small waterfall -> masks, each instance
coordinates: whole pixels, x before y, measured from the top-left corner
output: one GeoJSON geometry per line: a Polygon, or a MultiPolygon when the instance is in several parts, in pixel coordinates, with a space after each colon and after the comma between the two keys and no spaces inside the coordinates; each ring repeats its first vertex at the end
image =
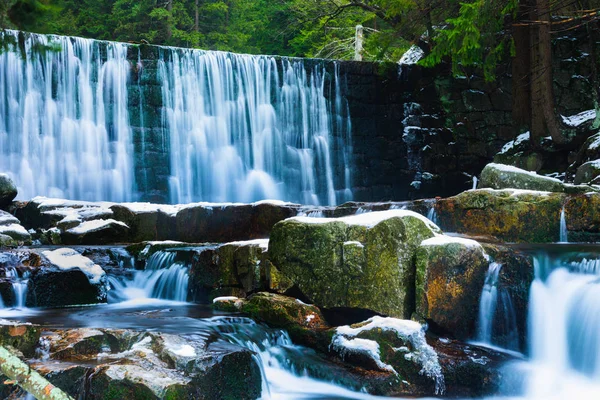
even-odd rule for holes
{"type": "Polygon", "coordinates": [[[477,189],[478,181],[478,180],[477,176],[473,175],[472,180],[472,184],[473,182],[472,188],[473,190],[477,189]]]}
{"type": "Polygon", "coordinates": [[[565,211],[565,207],[563,206],[561,210],[560,217],[560,225],[559,242],[562,243],[568,243],[568,233],[566,221],[565,211]]]}
{"type": "Polygon", "coordinates": [[[5,273],[6,277],[11,283],[13,294],[14,301],[13,302],[12,308],[19,309],[24,309],[26,301],[27,288],[29,280],[29,273],[24,271],[23,276],[19,277],[17,269],[13,267],[6,267],[5,273]]]}
{"type": "Polygon", "coordinates": [[[350,387],[357,382],[339,381],[339,374],[331,373],[331,365],[321,358],[312,350],[293,344],[287,332],[279,330],[268,330],[250,319],[244,318],[230,318],[216,317],[211,320],[211,327],[216,330],[217,334],[229,342],[249,349],[256,353],[254,357],[261,370],[262,378],[262,399],[312,399],[323,398],[356,399],[374,399],[378,397],[359,392],[360,387],[350,387]]]}
{"type": "Polygon", "coordinates": [[[132,277],[127,278],[111,276],[108,279],[111,289],[108,293],[108,299],[109,303],[117,303],[130,300],[151,299],[159,299],[183,302],[187,300],[188,285],[189,279],[189,267],[186,263],[176,260],[177,256],[177,252],[163,251],[159,251],[152,255],[147,261],[145,270],[141,271],[133,271],[132,277]]]}
{"type": "Polygon", "coordinates": [[[364,207],[359,207],[356,211],[355,213],[356,215],[368,213],[372,212],[372,210],[368,208],[364,207]]]}
{"type": "Polygon", "coordinates": [[[312,210],[314,211],[304,212],[299,212],[297,216],[307,217],[312,218],[324,218],[324,214],[322,210],[312,210]]]}
{"type": "Polygon", "coordinates": [[[431,201],[428,212],[426,216],[429,220],[433,222],[434,224],[439,225],[436,208],[435,207],[435,201],[431,201]]]}
{"type": "Polygon", "coordinates": [[[488,345],[503,347],[510,350],[518,350],[519,346],[518,331],[516,325],[516,316],[510,296],[499,284],[499,277],[502,266],[501,263],[491,262],[487,271],[480,299],[477,339],[478,342],[488,345]]]}

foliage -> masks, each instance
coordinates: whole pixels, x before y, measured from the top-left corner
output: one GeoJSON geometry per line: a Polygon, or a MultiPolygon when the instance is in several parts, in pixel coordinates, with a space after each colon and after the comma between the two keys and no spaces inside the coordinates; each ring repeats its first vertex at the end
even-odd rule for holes
{"type": "Polygon", "coordinates": [[[508,45],[512,48],[512,38],[504,33],[504,22],[505,16],[515,12],[517,7],[517,0],[511,0],[507,2],[500,0],[476,0],[471,3],[461,3],[458,16],[446,20],[447,26],[438,30],[434,39],[435,45],[430,53],[423,61],[423,65],[432,66],[438,64],[445,58],[451,58],[453,74],[458,75],[463,74],[462,67],[478,67],[483,70],[486,80],[490,81],[495,79],[495,68],[500,58],[504,56],[508,45]]]}

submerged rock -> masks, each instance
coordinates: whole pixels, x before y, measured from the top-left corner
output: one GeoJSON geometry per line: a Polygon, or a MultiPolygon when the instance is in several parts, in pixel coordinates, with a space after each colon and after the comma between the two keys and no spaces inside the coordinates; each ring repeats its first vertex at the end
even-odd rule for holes
{"type": "Polygon", "coordinates": [[[8,207],[17,195],[18,193],[17,188],[13,180],[6,174],[0,172],[0,208],[4,208],[8,207]]]}
{"type": "Polygon", "coordinates": [[[414,309],[414,270],[413,257],[421,241],[434,236],[440,230],[433,223],[422,216],[413,212],[400,210],[391,210],[334,219],[298,217],[286,220],[275,225],[270,239],[269,255],[274,265],[299,288],[302,293],[318,306],[327,308],[344,307],[367,309],[377,313],[408,318],[414,309]]]}

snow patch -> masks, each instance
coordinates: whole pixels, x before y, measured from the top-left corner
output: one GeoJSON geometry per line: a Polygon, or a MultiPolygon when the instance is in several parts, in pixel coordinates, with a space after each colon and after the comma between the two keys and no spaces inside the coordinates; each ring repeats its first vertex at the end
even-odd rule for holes
{"type": "Polygon", "coordinates": [[[361,354],[371,358],[380,369],[398,374],[393,367],[383,362],[380,356],[380,348],[378,343],[372,340],[359,338],[355,338],[349,339],[341,335],[335,335],[332,340],[332,348],[340,353],[343,357],[349,354],[361,354]]]}
{"type": "Polygon", "coordinates": [[[83,256],[73,249],[67,248],[62,248],[52,251],[44,251],[42,254],[55,266],[63,270],[80,269],[87,277],[91,284],[99,284],[106,274],[103,269],[88,258],[83,256]]]}
{"type": "Polygon", "coordinates": [[[588,110],[572,116],[567,117],[561,115],[563,122],[567,125],[571,127],[577,127],[587,122],[596,118],[596,112],[593,108],[592,110],[588,110]]]}
{"type": "Polygon", "coordinates": [[[372,355],[372,359],[377,363],[380,362],[384,367],[379,355],[379,346],[375,347],[372,343],[368,343],[363,340],[355,337],[363,332],[376,329],[393,332],[402,340],[410,344],[413,350],[404,355],[405,359],[415,362],[421,366],[420,374],[425,375],[435,381],[436,390],[436,394],[443,394],[445,390],[445,385],[444,378],[437,354],[433,348],[426,342],[425,331],[424,327],[420,323],[410,320],[404,320],[388,317],[375,316],[365,321],[364,325],[354,328],[350,326],[341,326],[337,328],[332,341],[332,346],[337,349],[341,346],[342,355],[345,347],[349,351],[355,351],[372,355]],[[352,342],[353,337],[360,342],[352,342]]]}
{"type": "Polygon", "coordinates": [[[217,297],[213,299],[213,304],[215,304],[221,302],[228,302],[235,301],[239,300],[239,298],[234,296],[220,296],[222,297],[217,297]]]}
{"type": "Polygon", "coordinates": [[[66,232],[73,234],[80,235],[101,230],[113,224],[122,226],[129,229],[128,225],[120,221],[117,221],[113,219],[101,219],[97,220],[85,221],[78,226],[70,229],[66,232]]]}
{"type": "Polygon", "coordinates": [[[287,219],[290,220],[308,224],[323,224],[333,222],[342,222],[348,225],[355,226],[364,226],[368,228],[371,228],[385,220],[397,217],[413,217],[419,219],[431,229],[438,232],[439,228],[435,224],[425,217],[415,212],[407,210],[398,210],[393,210],[379,211],[353,215],[344,217],[334,218],[324,218],[294,217],[287,219]]]}
{"type": "Polygon", "coordinates": [[[192,346],[188,345],[182,345],[181,347],[174,349],[169,349],[171,352],[179,356],[184,357],[196,357],[196,353],[194,348],[192,346]]]}
{"type": "Polygon", "coordinates": [[[481,244],[474,240],[458,237],[443,235],[437,235],[437,236],[422,241],[420,246],[441,246],[449,244],[460,244],[466,247],[471,248],[481,248],[481,244]]]}
{"type": "Polygon", "coordinates": [[[227,245],[246,246],[254,246],[254,245],[258,246],[265,251],[268,250],[269,239],[253,239],[255,240],[239,241],[230,242],[223,244],[223,246],[227,245]]]}
{"type": "Polygon", "coordinates": [[[424,57],[424,51],[419,47],[413,44],[402,56],[398,63],[401,65],[413,65],[415,64],[424,57]]]}
{"type": "Polygon", "coordinates": [[[16,234],[22,236],[28,236],[30,235],[28,231],[22,226],[18,224],[12,224],[8,225],[0,226],[0,234],[4,234],[10,236],[11,233],[16,234]]]}
{"type": "Polygon", "coordinates": [[[504,154],[526,141],[530,140],[530,132],[526,132],[522,134],[521,134],[514,140],[506,143],[503,147],[499,153],[500,154],[504,154]]]}
{"type": "Polygon", "coordinates": [[[361,242],[357,241],[347,241],[342,244],[345,246],[356,246],[362,248],[364,248],[364,246],[361,242]]]}

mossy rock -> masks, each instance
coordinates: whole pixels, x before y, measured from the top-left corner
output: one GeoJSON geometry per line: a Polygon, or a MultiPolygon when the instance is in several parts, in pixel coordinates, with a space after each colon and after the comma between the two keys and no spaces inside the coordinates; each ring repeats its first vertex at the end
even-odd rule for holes
{"type": "Polygon", "coordinates": [[[30,357],[35,354],[35,350],[39,342],[42,329],[37,325],[13,323],[8,322],[0,324],[0,346],[10,346],[20,351],[26,356],[30,357]]]}
{"type": "Polygon", "coordinates": [[[393,210],[335,219],[293,218],[280,222],[274,226],[269,245],[269,257],[278,270],[295,283],[302,293],[319,307],[332,308],[340,307],[366,309],[374,312],[397,317],[409,317],[414,308],[414,271],[413,256],[422,240],[432,237],[440,229],[420,215],[409,211],[393,210]]]}
{"type": "Polygon", "coordinates": [[[436,207],[439,223],[446,231],[462,233],[473,235],[483,235],[492,236],[504,241],[513,242],[545,243],[559,241],[560,232],[560,216],[561,210],[568,196],[562,193],[537,192],[533,191],[480,189],[467,191],[450,198],[438,200],[436,207]]]}
{"type": "Polygon", "coordinates": [[[243,313],[258,321],[263,322],[273,327],[287,330],[294,342],[319,350],[323,352],[327,352],[331,337],[331,332],[327,331],[330,327],[327,323],[319,308],[313,305],[306,304],[294,298],[272,293],[266,293],[262,292],[253,295],[243,302],[240,309],[243,313]]]}
{"type": "Polygon", "coordinates": [[[444,240],[433,239],[429,241],[424,241],[417,251],[416,260],[416,313],[422,318],[430,322],[433,328],[443,333],[449,333],[460,339],[470,339],[475,329],[479,308],[479,300],[489,263],[482,246],[477,241],[448,237],[443,237],[444,240]]]}

